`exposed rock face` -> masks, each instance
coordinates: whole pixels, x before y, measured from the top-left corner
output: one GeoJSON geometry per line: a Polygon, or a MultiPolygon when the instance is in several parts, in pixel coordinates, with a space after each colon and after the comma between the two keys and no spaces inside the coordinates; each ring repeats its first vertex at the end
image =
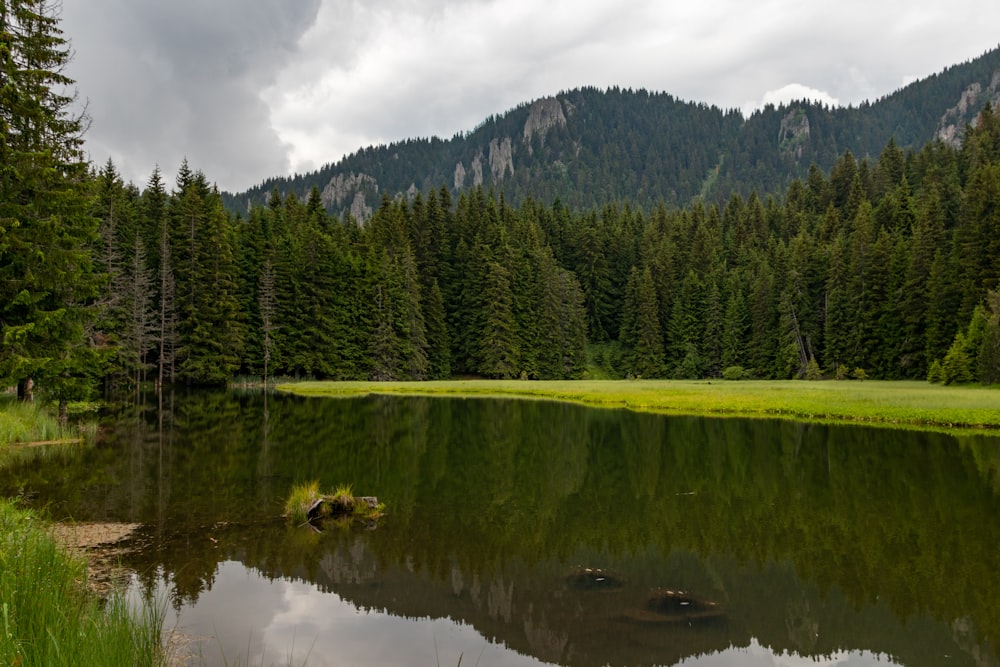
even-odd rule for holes
{"type": "Polygon", "coordinates": [[[473,179],[472,187],[476,187],[482,185],[483,181],[483,163],[482,165],[483,155],[481,151],[480,151],[473,160],[471,167],[472,171],[473,179]]]}
{"type": "Polygon", "coordinates": [[[525,123],[523,134],[523,141],[530,146],[533,137],[537,134],[544,146],[545,134],[554,127],[565,126],[567,121],[561,104],[557,98],[545,98],[536,101],[530,106],[528,118],[525,123]]]}
{"type": "Polygon", "coordinates": [[[356,192],[350,208],[351,216],[358,221],[364,221],[371,217],[373,211],[371,207],[366,205],[365,196],[363,192],[356,192]]]}
{"type": "Polygon", "coordinates": [[[491,174],[494,182],[502,182],[508,170],[513,177],[514,173],[514,168],[512,156],[512,143],[510,137],[505,137],[502,141],[494,138],[490,143],[489,148],[489,161],[491,174]]]}
{"type": "Polygon", "coordinates": [[[803,108],[795,108],[790,110],[782,120],[779,128],[778,141],[779,148],[782,153],[794,155],[796,159],[801,159],[804,144],[808,141],[810,134],[809,118],[803,108]]]}
{"type": "MultiPolygon", "coordinates": [[[[513,154],[513,146],[510,138],[506,137],[502,140],[494,138],[490,143],[488,157],[480,150],[473,159],[470,166],[472,180],[471,187],[481,186],[484,181],[484,159],[488,162],[489,172],[494,182],[501,182],[509,171],[510,175],[514,175],[513,154]]],[[[469,174],[462,162],[458,162],[455,168],[453,180],[455,189],[461,189],[467,186],[467,181],[469,174]]]]}
{"type": "Polygon", "coordinates": [[[956,105],[946,111],[942,116],[938,126],[936,137],[946,143],[955,147],[960,146],[966,124],[976,125],[980,109],[989,101],[995,107],[1000,104],[1000,70],[993,74],[990,85],[984,90],[979,82],[972,83],[961,95],[956,105]]]}
{"type": "Polygon", "coordinates": [[[374,178],[364,173],[357,174],[351,173],[349,174],[338,174],[333,177],[323,190],[321,194],[321,200],[326,207],[341,205],[367,185],[377,193],[378,185],[374,178]]]}

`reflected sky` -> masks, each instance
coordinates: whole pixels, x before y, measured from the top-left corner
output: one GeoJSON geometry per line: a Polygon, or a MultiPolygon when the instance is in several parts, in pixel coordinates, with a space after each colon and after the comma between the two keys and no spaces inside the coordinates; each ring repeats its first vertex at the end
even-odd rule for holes
{"type": "MultiPolygon", "coordinates": [[[[407,618],[358,607],[311,584],[279,578],[270,579],[234,560],[220,563],[212,587],[194,603],[168,609],[164,627],[173,628],[191,638],[189,664],[211,666],[232,664],[332,666],[357,665],[446,665],[471,664],[510,667],[550,665],[483,638],[472,626],[445,618],[407,618]]],[[[676,664],[688,667],[881,667],[900,665],[888,657],[866,651],[842,651],[826,657],[806,657],[786,652],[776,653],[753,638],[748,645],[688,658],[676,664]]],[[[162,584],[157,597],[167,599],[170,591],[162,584]]]]}
{"type": "MultiPolygon", "coordinates": [[[[460,663],[512,667],[549,665],[484,639],[472,626],[447,619],[407,618],[359,608],[333,593],[322,592],[315,585],[278,578],[271,580],[235,561],[226,561],[219,565],[211,590],[204,592],[194,604],[168,609],[164,628],[174,628],[192,639],[193,664],[207,666],[240,664],[263,665],[306,665],[310,667],[327,667],[353,665],[455,665],[460,663]]],[[[168,598],[169,590],[162,586],[157,595],[159,599],[168,598]]]]}
{"type": "Polygon", "coordinates": [[[784,652],[777,654],[767,647],[761,646],[756,639],[752,639],[748,647],[731,648],[708,655],[689,658],[681,661],[677,666],[692,667],[861,667],[900,665],[887,656],[872,653],[868,651],[842,651],[826,657],[806,657],[793,653],[784,652]]]}

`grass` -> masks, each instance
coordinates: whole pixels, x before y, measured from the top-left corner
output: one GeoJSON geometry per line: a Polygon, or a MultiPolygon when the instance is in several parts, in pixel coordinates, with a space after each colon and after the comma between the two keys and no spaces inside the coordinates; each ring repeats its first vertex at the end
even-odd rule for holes
{"type": "Polygon", "coordinates": [[[86,565],[58,548],[33,512],[16,507],[10,500],[0,500],[0,665],[23,667],[54,667],[80,665],[159,667],[167,665],[167,657],[161,645],[162,612],[149,602],[138,611],[130,607],[123,593],[114,593],[106,600],[101,600],[86,588],[86,565]]]}
{"type": "Polygon", "coordinates": [[[372,501],[373,506],[368,504],[365,499],[354,496],[351,485],[339,485],[333,492],[325,494],[320,493],[318,480],[294,485],[284,506],[284,515],[296,525],[304,524],[309,520],[308,511],[317,500],[323,499],[320,518],[340,518],[369,520],[379,518],[384,512],[384,504],[372,501]]]}
{"type": "Polygon", "coordinates": [[[434,382],[305,382],[281,385],[278,390],[309,396],[351,396],[371,394],[450,395],[463,396],[505,396],[570,401],[592,406],[676,414],[789,418],[802,421],[851,422],[925,429],[1000,429],[1000,388],[973,386],[944,386],[921,382],[885,381],[736,381],[624,380],[526,381],[459,380],[434,382]]]}
{"type": "MultiPolygon", "coordinates": [[[[64,427],[59,425],[53,410],[38,402],[20,402],[11,394],[0,395],[0,449],[10,446],[23,446],[35,443],[60,444],[92,439],[96,431],[96,422],[85,419],[64,427]]],[[[81,404],[71,405],[73,415],[85,416],[96,412],[95,404],[81,404]]]]}

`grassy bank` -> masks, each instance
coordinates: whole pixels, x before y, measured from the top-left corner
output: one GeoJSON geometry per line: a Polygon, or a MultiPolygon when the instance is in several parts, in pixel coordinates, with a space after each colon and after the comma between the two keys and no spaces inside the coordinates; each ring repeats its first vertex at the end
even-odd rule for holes
{"type": "Polygon", "coordinates": [[[923,382],[839,381],[678,381],[664,380],[512,381],[468,380],[436,382],[306,382],[282,385],[278,389],[302,395],[323,396],[342,396],[372,394],[400,394],[478,396],[512,396],[572,401],[595,406],[679,414],[779,417],[813,421],[859,422],[923,428],[955,428],[1000,429],[1000,388],[936,385],[923,382]]]}
{"type": "MultiPolygon", "coordinates": [[[[20,402],[11,394],[0,394],[0,449],[6,446],[27,446],[40,443],[55,443],[78,442],[92,436],[97,424],[72,419],[69,426],[59,426],[54,409],[48,409],[39,402],[20,402]]],[[[89,406],[77,407],[77,412],[86,412],[89,406]]]]}
{"type": "Polygon", "coordinates": [[[138,613],[128,607],[122,595],[115,594],[103,602],[86,588],[86,565],[57,547],[33,512],[15,507],[10,501],[0,499],[0,665],[49,667],[86,665],[105,666],[161,666],[167,663],[160,642],[162,620],[155,606],[148,604],[138,613]]]}

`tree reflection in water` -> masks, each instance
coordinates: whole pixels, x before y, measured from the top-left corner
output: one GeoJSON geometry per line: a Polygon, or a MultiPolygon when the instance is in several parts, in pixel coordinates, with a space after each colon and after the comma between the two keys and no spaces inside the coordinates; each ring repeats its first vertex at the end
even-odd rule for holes
{"type": "MultiPolygon", "coordinates": [[[[382,622],[410,640],[383,640],[405,657],[424,639],[432,651],[436,640],[424,625],[450,620],[486,645],[558,664],[763,664],[885,664],[884,654],[908,665],[966,664],[996,665],[1000,613],[998,455],[998,438],[756,420],[669,417],[534,401],[427,398],[302,399],[272,394],[265,411],[260,395],[217,392],[180,394],[128,408],[116,416],[99,446],[78,452],[71,461],[15,466],[0,473],[3,491],[23,489],[55,512],[80,519],[143,522],[138,551],[126,558],[147,590],[168,589],[184,626],[211,613],[234,618],[262,616],[255,637],[291,602],[257,590],[269,586],[308,605],[297,640],[305,645],[306,628],[345,604],[357,622],[370,622],[348,651],[369,651],[382,622]],[[328,487],[346,483],[387,503],[389,514],[374,531],[312,533],[287,526],[277,515],[291,484],[313,479],[328,487]],[[723,618],[686,624],[635,613],[659,589],[684,590],[725,610],[723,618]],[[587,567],[614,573],[622,586],[583,591],[566,583],[571,573],[587,567]],[[238,567],[244,581],[260,578],[252,595],[220,585],[238,567]]],[[[376,651],[358,662],[379,662],[376,651]]],[[[481,664],[516,664],[500,658],[481,664]]]]}

